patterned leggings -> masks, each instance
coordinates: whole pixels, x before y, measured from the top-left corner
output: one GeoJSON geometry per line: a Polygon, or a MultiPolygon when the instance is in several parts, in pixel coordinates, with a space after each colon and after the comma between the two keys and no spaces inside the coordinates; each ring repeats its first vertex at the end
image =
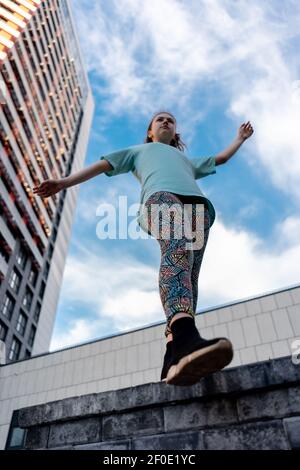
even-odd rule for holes
{"type": "Polygon", "coordinates": [[[158,240],[161,250],[161,261],[159,275],[159,287],[160,297],[167,320],[165,334],[166,337],[171,331],[169,326],[170,322],[175,314],[182,312],[195,316],[195,312],[197,304],[198,290],[198,279],[201,265],[209,234],[210,225],[209,212],[206,206],[204,206],[204,227],[203,220],[196,210],[196,203],[203,208],[203,200],[197,196],[191,196],[179,195],[168,192],[162,191],[155,193],[149,197],[145,204],[147,216],[149,232],[158,240]],[[184,221],[183,215],[176,219],[176,212],[169,211],[170,216],[164,218],[161,208],[161,204],[165,204],[169,207],[178,204],[179,211],[184,211],[184,204],[190,204],[190,211],[187,220],[191,221],[191,226],[193,233],[203,241],[197,245],[202,247],[198,250],[196,243],[192,249],[187,248],[186,243],[191,248],[191,243],[195,238],[187,237],[188,233],[183,229],[184,221]],[[177,229],[182,231],[181,238],[173,236],[177,229]],[[195,231],[196,227],[202,227],[200,233],[195,231]],[[165,236],[168,232],[171,236],[165,236]],[[159,210],[162,214],[160,217],[159,210]]]}

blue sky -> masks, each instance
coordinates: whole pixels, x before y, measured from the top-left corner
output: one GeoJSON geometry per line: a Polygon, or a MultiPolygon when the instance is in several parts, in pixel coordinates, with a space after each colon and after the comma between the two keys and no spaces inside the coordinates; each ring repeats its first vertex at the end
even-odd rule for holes
{"type": "MultiPolygon", "coordinates": [[[[218,166],[216,174],[196,181],[201,189],[214,205],[217,216],[210,234],[200,274],[197,311],[300,283],[300,218],[299,213],[300,191],[300,91],[299,34],[300,6],[298,1],[273,2],[218,0],[97,0],[73,0],[72,4],[79,38],[95,101],[95,112],[85,164],[90,165],[103,155],[128,146],[143,143],[149,120],[156,110],[167,109],[176,116],[179,131],[188,148],[186,155],[190,157],[214,155],[228,146],[235,137],[239,126],[250,119],[255,132],[226,165],[218,166]]],[[[158,289],[158,275],[160,260],[160,250],[156,239],[99,240],[96,235],[97,218],[96,209],[102,203],[118,204],[118,197],[128,195],[128,205],[139,202],[140,185],[131,173],[109,178],[103,174],[80,185],[78,201],[50,350],[106,336],[165,320],[158,289]]]]}

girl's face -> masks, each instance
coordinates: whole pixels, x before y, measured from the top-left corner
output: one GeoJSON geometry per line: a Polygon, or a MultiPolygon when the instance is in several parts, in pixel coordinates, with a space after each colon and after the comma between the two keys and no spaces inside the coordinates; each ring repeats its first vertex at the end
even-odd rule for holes
{"type": "Polygon", "coordinates": [[[175,118],[171,115],[167,113],[161,113],[154,117],[151,128],[148,132],[148,137],[152,138],[153,142],[159,142],[163,143],[168,144],[174,139],[176,131],[176,123],[175,118]]]}

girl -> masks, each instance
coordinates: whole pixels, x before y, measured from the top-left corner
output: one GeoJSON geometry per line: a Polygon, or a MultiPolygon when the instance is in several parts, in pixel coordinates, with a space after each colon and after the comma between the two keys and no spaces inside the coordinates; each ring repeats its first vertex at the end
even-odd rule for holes
{"type": "Polygon", "coordinates": [[[166,315],[166,328],[165,333],[167,344],[160,379],[175,385],[190,385],[196,383],[200,378],[223,368],[231,362],[233,355],[232,343],[226,338],[216,338],[208,340],[201,337],[195,325],[195,315],[197,303],[199,273],[210,229],[215,219],[215,210],[210,200],[204,196],[196,182],[199,178],[216,173],[215,166],[226,163],[236,152],[245,140],[252,135],[253,129],[249,121],[241,125],[236,138],[230,146],[215,156],[188,159],[183,152],[185,146],[176,130],[176,119],[171,113],[162,111],[155,114],[149,124],[144,144],[132,146],[101,157],[100,161],[70,176],[57,180],[47,180],[33,188],[33,192],[41,197],[49,197],[61,190],[83,182],[104,172],[108,177],[132,171],[141,184],[141,203],[137,221],[144,231],[155,237],[159,241],[161,252],[161,262],[159,274],[159,289],[161,301],[166,315]],[[189,213],[188,220],[191,229],[202,242],[195,247],[189,245],[182,214],[186,215],[186,207],[192,208],[189,213]],[[179,232],[184,234],[178,237],[179,232]]]}

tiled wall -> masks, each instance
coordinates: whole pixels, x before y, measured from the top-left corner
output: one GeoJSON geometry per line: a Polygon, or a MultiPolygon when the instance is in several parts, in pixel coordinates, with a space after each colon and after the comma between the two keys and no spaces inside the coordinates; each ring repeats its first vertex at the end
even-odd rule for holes
{"type": "MultiPolygon", "coordinates": [[[[162,362],[165,348],[164,339],[164,323],[128,333],[53,353],[31,358],[27,360],[0,367],[0,448],[4,448],[13,410],[69,397],[128,387],[140,384],[159,381],[162,362]]],[[[300,339],[300,285],[287,290],[206,311],[197,316],[197,325],[202,336],[208,339],[217,336],[228,336],[234,345],[235,355],[230,367],[290,355],[292,352],[291,345],[294,339],[300,339]]]]}

